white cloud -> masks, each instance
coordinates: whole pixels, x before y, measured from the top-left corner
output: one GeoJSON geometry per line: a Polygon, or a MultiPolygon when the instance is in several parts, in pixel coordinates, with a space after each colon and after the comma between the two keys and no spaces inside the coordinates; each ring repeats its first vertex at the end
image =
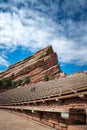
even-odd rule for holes
{"type": "Polygon", "coordinates": [[[76,43],[75,42],[70,40],[63,37],[63,38],[58,39],[54,40],[53,41],[53,46],[55,50],[58,54],[59,60],[60,61],[63,63],[73,63],[79,66],[83,65],[87,65],[87,59],[86,55],[87,49],[87,43],[84,47],[84,45],[80,45],[76,43]]]}
{"type": "Polygon", "coordinates": [[[9,65],[9,64],[6,59],[0,56],[0,66],[4,66],[8,67],[9,65]]]}
{"type": "MultiPolygon", "coordinates": [[[[86,55],[87,51],[87,22],[82,22],[84,21],[77,22],[71,19],[70,18],[66,20],[64,19],[59,23],[60,22],[55,20],[49,15],[51,14],[48,9],[52,9],[52,15],[56,13],[59,8],[59,7],[54,8],[55,6],[52,7],[52,4],[49,5],[49,8],[45,6],[36,4],[38,5],[35,6],[40,9],[42,8],[44,10],[41,12],[36,10],[36,11],[32,8],[28,8],[28,6],[27,5],[21,9],[20,10],[15,6],[17,6],[17,2],[23,2],[27,0],[17,1],[15,0],[15,4],[12,4],[11,8],[13,11],[13,13],[7,12],[0,12],[0,49],[2,50],[6,50],[3,55],[7,55],[7,52],[11,53],[19,46],[21,46],[28,49],[33,52],[50,44],[54,46],[53,47],[57,53],[59,58],[60,62],[65,63],[73,63],[79,65],[87,65],[87,59],[86,55]],[[46,12],[44,13],[45,10],[47,13],[46,12]],[[49,14],[46,14],[48,13],[49,11],[49,14]],[[85,24],[85,28],[84,26],[85,24]]],[[[8,66],[9,63],[7,62],[5,58],[4,59],[1,53],[0,56],[1,54],[0,63],[2,65],[8,66]]],[[[64,8],[62,5],[62,7],[67,13],[71,13],[66,9],[69,7],[69,3],[67,1],[67,3],[64,8]]],[[[73,16],[75,12],[79,10],[79,5],[75,4],[77,5],[72,5],[78,8],[73,11],[72,9],[70,10],[74,13],[72,14],[73,16]]],[[[34,3],[35,1],[36,0],[31,1],[34,3]]],[[[82,4],[82,7],[84,7],[84,4],[82,4]]],[[[80,5],[82,1],[80,0],[80,5]]],[[[36,1],[37,3],[39,2],[37,1],[36,1]]]]}
{"type": "MultiPolygon", "coordinates": [[[[74,0],[64,0],[64,1],[62,5],[62,6],[64,13],[65,14],[70,17],[74,17],[77,13],[78,14],[82,13],[82,15],[84,15],[83,12],[83,9],[87,9],[87,0],[76,0],[78,1],[74,0]]],[[[86,13],[86,12],[85,11],[85,13],[86,13]]],[[[77,17],[78,17],[78,16],[77,15],[77,17]]],[[[80,17],[81,19],[81,16],[80,17]]]]}
{"type": "Polygon", "coordinates": [[[78,0],[80,4],[80,5],[82,8],[87,7],[87,0],[78,0]]]}

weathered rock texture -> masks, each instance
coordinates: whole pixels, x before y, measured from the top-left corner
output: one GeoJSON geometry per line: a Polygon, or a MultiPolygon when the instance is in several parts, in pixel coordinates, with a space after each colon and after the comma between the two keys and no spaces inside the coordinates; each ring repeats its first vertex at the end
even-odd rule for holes
{"type": "Polygon", "coordinates": [[[25,59],[16,63],[17,64],[12,65],[4,72],[0,73],[0,78],[10,77],[13,80],[19,79],[23,79],[25,76],[29,76],[30,78],[30,82],[32,83],[41,82],[39,81],[44,81],[44,78],[46,75],[50,78],[48,79],[53,78],[58,78],[63,76],[60,67],[58,63],[57,54],[53,51],[52,46],[49,46],[37,52],[32,56],[25,59]]]}

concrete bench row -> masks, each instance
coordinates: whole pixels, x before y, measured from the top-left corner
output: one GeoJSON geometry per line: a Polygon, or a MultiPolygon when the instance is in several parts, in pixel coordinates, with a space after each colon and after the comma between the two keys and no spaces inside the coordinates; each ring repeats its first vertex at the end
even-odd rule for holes
{"type": "Polygon", "coordinates": [[[63,78],[50,81],[46,82],[43,82],[32,85],[27,85],[24,87],[17,88],[0,93],[0,105],[4,105],[11,104],[11,105],[15,103],[15,104],[18,103],[28,102],[37,100],[44,99],[52,97],[66,95],[74,93],[78,93],[80,90],[80,92],[83,91],[87,91],[87,74],[83,73],[81,73],[77,75],[74,74],[74,75],[63,78]]]}

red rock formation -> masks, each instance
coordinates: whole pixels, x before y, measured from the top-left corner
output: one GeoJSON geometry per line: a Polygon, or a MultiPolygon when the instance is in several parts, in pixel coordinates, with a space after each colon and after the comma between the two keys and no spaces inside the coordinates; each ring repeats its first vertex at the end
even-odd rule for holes
{"type": "Polygon", "coordinates": [[[62,73],[60,67],[58,63],[57,54],[53,51],[52,46],[49,46],[37,52],[32,56],[25,59],[16,63],[16,64],[9,66],[9,68],[4,72],[0,74],[0,78],[10,77],[11,78],[14,80],[21,79],[19,78],[24,79],[25,76],[29,76],[30,78],[30,82],[32,83],[41,82],[39,81],[44,81],[44,78],[46,75],[50,78],[48,79],[52,78],[50,79],[55,78],[59,78],[61,75],[64,76],[60,73],[62,73]]]}

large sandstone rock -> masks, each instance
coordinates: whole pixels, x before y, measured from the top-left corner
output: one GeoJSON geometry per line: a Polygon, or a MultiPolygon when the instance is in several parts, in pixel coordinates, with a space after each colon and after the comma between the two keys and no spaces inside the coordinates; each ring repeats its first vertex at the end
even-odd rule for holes
{"type": "Polygon", "coordinates": [[[9,66],[9,68],[4,72],[0,73],[0,78],[2,78],[9,77],[13,79],[11,80],[16,80],[21,78],[22,80],[25,76],[29,76],[30,78],[30,82],[32,83],[41,82],[39,81],[44,81],[44,77],[47,75],[48,77],[52,79],[53,78],[59,78],[62,74],[60,67],[58,63],[57,54],[53,51],[52,46],[49,46],[37,52],[32,56],[25,59],[16,63],[16,64],[9,66]],[[11,76],[14,75],[13,77],[11,76]]]}

